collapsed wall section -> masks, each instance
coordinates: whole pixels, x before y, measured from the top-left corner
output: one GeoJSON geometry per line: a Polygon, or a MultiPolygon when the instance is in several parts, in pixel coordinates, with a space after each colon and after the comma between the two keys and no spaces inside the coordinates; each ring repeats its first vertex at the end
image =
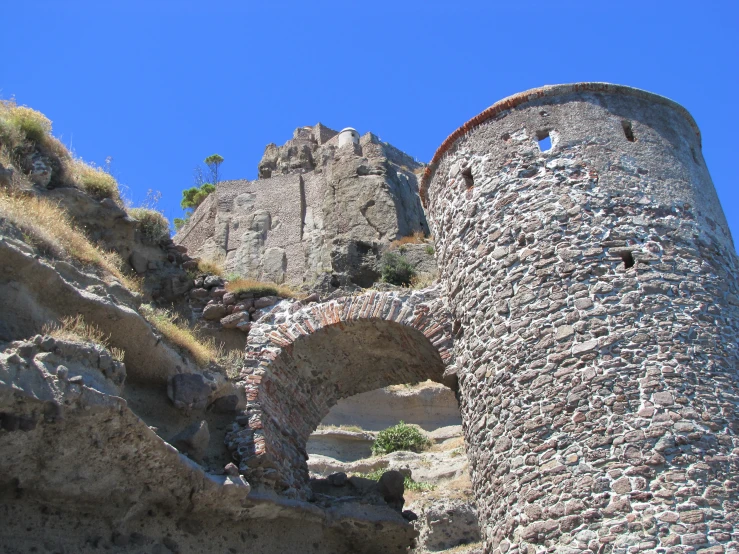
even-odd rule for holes
{"type": "Polygon", "coordinates": [[[684,109],[661,97],[633,89],[598,83],[545,87],[501,101],[452,135],[436,155],[426,178],[429,212],[441,274],[458,332],[454,344],[459,371],[460,401],[476,497],[487,553],[591,550],[618,552],[659,549],[718,552],[737,547],[737,403],[738,265],[728,228],[702,155],[698,129],[684,109]]]}

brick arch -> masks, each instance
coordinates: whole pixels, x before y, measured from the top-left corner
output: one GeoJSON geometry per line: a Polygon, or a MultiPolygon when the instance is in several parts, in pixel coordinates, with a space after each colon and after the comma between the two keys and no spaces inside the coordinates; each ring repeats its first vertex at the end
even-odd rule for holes
{"type": "Polygon", "coordinates": [[[423,291],[401,292],[373,292],[303,307],[286,316],[280,323],[255,324],[250,331],[242,380],[247,400],[247,407],[237,418],[226,442],[241,470],[250,480],[272,486],[290,496],[300,496],[304,493],[308,478],[305,447],[307,439],[333,405],[342,398],[394,384],[417,382],[430,379],[456,388],[453,366],[451,319],[435,288],[423,291]]]}

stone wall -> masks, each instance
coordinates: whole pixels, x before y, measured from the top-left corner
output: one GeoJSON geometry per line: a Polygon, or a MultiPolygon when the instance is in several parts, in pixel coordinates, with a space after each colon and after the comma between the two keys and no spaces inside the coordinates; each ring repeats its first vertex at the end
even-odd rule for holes
{"type": "Polygon", "coordinates": [[[700,136],[690,115],[669,100],[633,89],[600,83],[539,88],[499,102],[452,135],[438,152],[424,182],[440,271],[457,329],[454,345],[459,370],[460,402],[486,552],[707,552],[737,550],[737,323],[737,259],[725,220],[701,152],[700,136]],[[542,152],[537,141],[549,135],[552,149],[542,152]]]}

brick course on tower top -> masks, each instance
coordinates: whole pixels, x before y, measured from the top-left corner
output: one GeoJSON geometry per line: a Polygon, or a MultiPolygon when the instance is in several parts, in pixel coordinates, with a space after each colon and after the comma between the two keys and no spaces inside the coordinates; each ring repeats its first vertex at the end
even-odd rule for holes
{"type": "Polygon", "coordinates": [[[728,227],[704,161],[696,125],[684,109],[667,99],[628,87],[593,83],[540,88],[500,102],[451,135],[434,158],[421,186],[436,244],[436,255],[457,332],[454,338],[463,421],[479,513],[487,552],[720,552],[737,550],[737,321],[737,259],[728,227]]]}

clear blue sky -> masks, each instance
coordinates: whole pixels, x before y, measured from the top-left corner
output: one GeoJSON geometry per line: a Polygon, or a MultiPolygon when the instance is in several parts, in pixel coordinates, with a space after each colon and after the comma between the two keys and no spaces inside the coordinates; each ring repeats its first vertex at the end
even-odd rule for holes
{"type": "Polygon", "coordinates": [[[321,122],[336,129],[347,126],[374,133],[424,162],[428,161],[441,141],[460,124],[507,95],[540,85],[580,81],[606,81],[642,88],[673,98],[692,113],[703,132],[704,153],[736,240],[739,241],[739,193],[736,186],[739,115],[735,102],[739,85],[739,2],[575,1],[478,2],[396,1],[289,2],[154,0],[9,0],[2,3],[3,23],[0,35],[0,95],[41,110],[53,121],[54,132],[82,158],[99,164],[112,155],[114,173],[135,203],[144,200],[148,188],[162,191],[161,208],[169,218],[180,216],[180,190],[192,185],[192,168],[210,153],[222,154],[224,178],[254,178],[265,144],[289,140],[295,127],[321,122]]]}

